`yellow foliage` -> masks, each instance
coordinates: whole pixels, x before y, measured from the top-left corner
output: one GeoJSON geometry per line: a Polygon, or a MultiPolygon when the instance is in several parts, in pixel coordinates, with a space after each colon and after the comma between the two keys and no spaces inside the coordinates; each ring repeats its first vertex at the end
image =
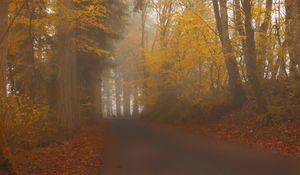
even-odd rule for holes
{"type": "MultiPolygon", "coordinates": [[[[188,99],[194,103],[198,103],[203,95],[209,92],[211,84],[210,75],[211,71],[209,68],[212,64],[216,65],[221,71],[225,71],[220,67],[224,67],[224,59],[220,45],[216,39],[215,33],[211,30],[211,26],[215,25],[213,21],[209,10],[205,9],[206,5],[201,2],[197,2],[193,8],[180,12],[172,13],[172,22],[169,26],[165,26],[169,32],[166,35],[160,36],[159,42],[154,50],[148,50],[144,51],[146,72],[149,74],[146,80],[147,92],[144,98],[146,104],[156,104],[155,100],[160,96],[172,89],[176,89],[176,94],[178,99],[183,101],[188,99]],[[201,91],[193,91],[190,89],[201,89],[201,91]]],[[[220,72],[219,71],[220,79],[224,79],[224,73],[220,72]]],[[[162,29],[160,25],[159,30],[165,30],[166,28],[162,29]]],[[[158,6],[163,4],[155,4],[158,6]]]]}

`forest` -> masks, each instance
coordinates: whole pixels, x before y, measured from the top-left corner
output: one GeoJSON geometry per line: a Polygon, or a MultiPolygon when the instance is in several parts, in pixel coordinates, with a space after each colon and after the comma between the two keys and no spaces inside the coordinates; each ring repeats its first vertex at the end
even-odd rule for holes
{"type": "Polygon", "coordinates": [[[109,119],[135,119],[169,128],[175,128],[192,133],[198,133],[240,144],[273,151],[299,158],[300,151],[300,0],[294,0],[0,0],[0,173],[7,174],[99,174],[103,161],[101,157],[106,141],[105,133],[110,133],[107,128],[113,128],[114,124],[110,124],[109,119]]]}

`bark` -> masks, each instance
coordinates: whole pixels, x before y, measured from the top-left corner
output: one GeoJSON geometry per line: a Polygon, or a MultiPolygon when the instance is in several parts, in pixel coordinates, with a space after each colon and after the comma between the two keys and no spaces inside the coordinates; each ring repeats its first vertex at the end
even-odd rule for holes
{"type": "Polygon", "coordinates": [[[121,84],[120,73],[118,68],[116,68],[115,75],[115,82],[116,98],[116,114],[118,117],[122,115],[121,112],[121,84]]]}
{"type": "Polygon", "coordinates": [[[245,92],[244,91],[242,87],[240,79],[240,75],[238,69],[236,58],[234,57],[233,50],[230,40],[229,33],[228,20],[227,5],[227,1],[225,0],[213,0],[213,3],[214,11],[219,37],[221,41],[224,56],[228,74],[229,80],[229,89],[231,93],[233,99],[233,103],[237,106],[239,106],[243,105],[246,100],[245,92]]]}
{"type": "Polygon", "coordinates": [[[300,1],[298,0],[285,0],[286,16],[286,38],[287,44],[290,60],[290,71],[293,77],[294,78],[298,79],[299,75],[298,70],[296,66],[298,65],[299,67],[300,63],[300,1]]]}
{"type": "Polygon", "coordinates": [[[123,87],[123,103],[124,117],[128,118],[131,117],[131,113],[130,106],[131,108],[130,101],[130,89],[129,91],[128,87],[123,87]]]}
{"type": "MultiPolygon", "coordinates": [[[[8,42],[7,37],[6,35],[2,43],[0,43],[0,98],[3,97],[5,97],[7,92],[6,86],[7,82],[6,77],[7,66],[7,62],[8,50],[7,52],[8,42]]],[[[8,24],[8,0],[1,0],[0,3],[0,38],[3,38],[3,35],[5,35],[5,31],[7,30],[8,24]]]]}
{"type": "MultiPolygon", "coordinates": [[[[147,11],[147,2],[145,1],[143,1],[141,5],[141,37],[141,47],[142,51],[141,55],[142,63],[142,71],[144,80],[146,80],[147,77],[146,69],[145,64],[145,59],[146,59],[144,55],[144,50],[146,46],[146,27],[147,11]]],[[[148,93],[146,92],[147,86],[147,85],[146,81],[143,84],[143,93],[148,93]]]]}
{"type": "Polygon", "coordinates": [[[256,51],[255,40],[254,31],[252,27],[252,9],[251,0],[244,0],[243,3],[243,8],[245,16],[245,23],[246,43],[244,53],[245,51],[245,59],[247,72],[248,80],[253,91],[254,97],[255,97],[259,113],[260,112],[265,112],[267,109],[267,104],[262,92],[262,89],[260,81],[258,76],[257,65],[257,55],[256,51]]]}
{"type": "MultiPolygon", "coordinates": [[[[245,37],[246,34],[245,33],[243,22],[243,19],[241,5],[240,0],[234,0],[234,6],[235,22],[235,26],[237,31],[240,36],[245,37]]],[[[242,79],[245,81],[247,81],[247,77],[244,69],[245,65],[244,51],[246,46],[246,43],[244,39],[242,39],[241,42],[241,49],[240,58],[241,56],[240,64],[242,68],[241,72],[242,76],[242,79]]]]}
{"type": "Polygon", "coordinates": [[[34,57],[34,41],[33,24],[34,12],[34,8],[32,2],[30,5],[30,1],[27,1],[26,4],[27,9],[28,13],[28,24],[29,22],[28,31],[28,42],[27,47],[28,45],[27,52],[27,57],[25,63],[26,63],[25,68],[25,83],[24,81],[25,89],[25,94],[32,99],[34,99],[34,86],[33,82],[34,78],[34,68],[35,70],[34,62],[35,58],[34,57]]]}
{"type": "MultiPolygon", "coordinates": [[[[239,35],[244,36],[245,36],[245,31],[243,25],[242,14],[240,0],[234,0],[234,4],[235,18],[235,25],[239,34],[239,35]]],[[[245,40],[242,40],[242,48],[246,47],[245,46],[245,40]]]]}
{"type": "Polygon", "coordinates": [[[257,53],[258,59],[258,64],[259,78],[263,79],[264,78],[265,70],[265,65],[267,54],[268,43],[267,34],[270,27],[272,10],[273,4],[273,0],[266,0],[266,7],[265,11],[264,20],[259,29],[259,33],[258,48],[258,55],[257,53]]]}
{"type": "Polygon", "coordinates": [[[144,49],[145,47],[145,30],[146,16],[146,7],[143,6],[142,8],[141,15],[141,25],[142,29],[141,44],[141,48],[144,49]]]}
{"type": "Polygon", "coordinates": [[[100,78],[96,80],[95,85],[96,83],[94,91],[95,97],[95,115],[96,119],[101,119],[102,117],[102,93],[101,88],[102,82],[101,78],[100,78]]]}
{"type": "Polygon", "coordinates": [[[113,93],[114,83],[112,83],[112,80],[114,80],[114,77],[112,75],[111,69],[110,69],[104,72],[104,74],[105,77],[103,79],[103,94],[104,98],[103,103],[105,111],[106,117],[113,117],[114,114],[113,109],[113,93]]]}
{"type": "MultiPolygon", "coordinates": [[[[286,41],[282,42],[281,40],[280,31],[280,26],[281,24],[279,20],[276,20],[275,31],[277,32],[275,33],[277,42],[279,46],[278,57],[278,59],[273,63],[271,75],[271,80],[281,79],[285,79],[288,78],[288,75],[286,67],[287,47],[286,49],[287,42],[286,41]]],[[[279,11],[279,15],[280,17],[280,13],[279,11]]]]}
{"type": "MultiPolygon", "coordinates": [[[[0,106],[1,108],[1,103],[5,103],[7,94],[7,68],[8,46],[8,39],[6,31],[7,31],[8,25],[8,0],[1,0],[0,3],[0,38],[4,38],[3,39],[0,43],[0,106]]],[[[0,128],[0,168],[3,172],[4,170],[6,174],[13,175],[17,174],[14,171],[11,160],[7,157],[8,155],[5,156],[3,153],[4,153],[3,149],[5,148],[5,149],[9,148],[6,137],[5,131],[6,127],[5,128],[6,123],[5,116],[0,116],[2,125],[0,128]]]]}
{"type": "MultiPolygon", "coordinates": [[[[57,54],[59,73],[58,77],[57,100],[57,109],[61,124],[66,128],[70,130],[74,129],[78,116],[79,104],[77,88],[78,87],[77,76],[77,68],[76,51],[74,39],[75,35],[74,34],[74,29],[71,28],[70,21],[66,20],[67,19],[62,19],[59,27],[58,36],[59,39],[58,44],[58,54],[57,54]]],[[[72,8],[73,5],[71,0],[63,0],[63,5],[68,8],[72,8]]],[[[64,12],[61,12],[61,15],[64,16],[64,12]]]]}
{"type": "Polygon", "coordinates": [[[134,114],[131,114],[135,117],[137,117],[139,114],[139,105],[138,100],[139,96],[139,92],[137,87],[136,86],[133,90],[133,109],[132,113],[134,114]]]}

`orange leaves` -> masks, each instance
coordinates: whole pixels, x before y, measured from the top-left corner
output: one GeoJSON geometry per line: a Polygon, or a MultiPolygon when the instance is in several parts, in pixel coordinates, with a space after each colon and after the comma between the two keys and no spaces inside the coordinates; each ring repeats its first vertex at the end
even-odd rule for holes
{"type": "Polygon", "coordinates": [[[88,175],[99,174],[100,169],[102,165],[101,157],[103,146],[103,130],[104,132],[103,124],[100,124],[99,126],[87,128],[80,131],[72,138],[66,141],[61,145],[54,145],[44,148],[36,149],[29,152],[19,153],[16,157],[17,169],[20,174],[24,175],[28,174],[51,175],[61,174],[68,175],[88,175]]]}
{"type": "Polygon", "coordinates": [[[2,155],[6,158],[7,158],[11,155],[11,151],[9,147],[8,146],[4,146],[2,149],[2,155]]]}
{"type": "Polygon", "coordinates": [[[299,126],[296,122],[287,124],[267,126],[262,127],[254,120],[256,119],[241,121],[237,121],[231,117],[232,118],[222,120],[217,122],[201,122],[179,123],[173,124],[172,127],[180,128],[196,134],[205,135],[248,146],[269,150],[293,156],[300,156],[300,146],[299,139],[300,137],[299,126]]]}
{"type": "Polygon", "coordinates": [[[0,114],[1,118],[0,125],[2,126],[0,132],[5,138],[8,143],[12,148],[16,148],[21,149],[25,147],[30,147],[36,145],[41,139],[41,132],[48,130],[46,122],[46,117],[48,113],[49,109],[48,109],[47,105],[41,104],[36,104],[31,101],[28,97],[24,96],[12,96],[7,98],[5,103],[0,104],[0,114]]]}

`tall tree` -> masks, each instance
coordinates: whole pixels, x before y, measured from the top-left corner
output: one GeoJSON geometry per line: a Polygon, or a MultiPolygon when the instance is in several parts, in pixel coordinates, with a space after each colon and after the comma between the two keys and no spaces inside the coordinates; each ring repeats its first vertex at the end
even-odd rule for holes
{"type": "Polygon", "coordinates": [[[34,77],[34,68],[35,70],[34,61],[35,61],[34,54],[34,27],[33,23],[35,12],[35,3],[29,0],[27,1],[26,2],[27,13],[28,23],[28,32],[27,47],[26,51],[27,51],[25,64],[25,83],[24,81],[25,88],[24,86],[25,93],[27,96],[32,98],[33,99],[34,92],[34,87],[33,83],[34,77]]]}
{"type": "Polygon", "coordinates": [[[271,23],[271,19],[273,3],[273,0],[266,0],[265,7],[266,5],[265,9],[264,20],[260,26],[259,29],[258,35],[259,37],[257,45],[258,50],[257,54],[258,60],[258,74],[260,79],[264,78],[265,70],[265,65],[267,58],[267,51],[269,42],[267,37],[268,33],[271,23]]]}
{"type": "Polygon", "coordinates": [[[246,41],[245,46],[246,46],[244,51],[245,53],[245,59],[247,71],[247,76],[251,87],[255,96],[258,107],[258,111],[261,112],[265,112],[267,109],[267,104],[266,100],[263,95],[262,91],[261,82],[259,78],[257,67],[257,57],[255,39],[254,30],[252,26],[252,7],[251,0],[243,0],[242,5],[243,5],[243,9],[245,16],[245,21],[244,23],[245,27],[246,41]]]}
{"type": "MultiPolygon", "coordinates": [[[[110,78],[108,77],[104,78],[103,78],[102,84],[103,83],[102,87],[103,85],[103,91],[104,99],[103,104],[106,114],[107,117],[111,117],[113,115],[112,106],[112,90],[111,86],[112,87],[110,82],[110,78]]],[[[110,75],[110,71],[107,71],[106,74],[110,75]]]]}
{"type": "Polygon", "coordinates": [[[0,3],[0,45],[0,98],[4,96],[6,96],[6,84],[7,86],[6,79],[7,61],[7,50],[8,44],[7,35],[6,31],[8,27],[8,0],[1,0],[0,3]]]}
{"type": "Polygon", "coordinates": [[[132,110],[133,108],[132,113],[132,114],[135,118],[136,117],[139,115],[139,99],[138,101],[139,96],[139,92],[137,87],[135,87],[131,90],[133,91],[132,95],[133,93],[133,99],[132,110]]]}
{"type": "Polygon", "coordinates": [[[116,99],[115,97],[116,103],[115,101],[116,105],[116,114],[118,117],[121,116],[121,93],[122,89],[121,84],[121,79],[120,72],[118,67],[116,67],[115,70],[115,87],[116,99]]]}
{"type": "Polygon", "coordinates": [[[227,1],[225,0],[213,0],[213,5],[217,28],[219,37],[222,45],[223,53],[224,56],[227,69],[229,78],[229,89],[232,95],[233,101],[235,105],[241,105],[245,102],[246,98],[245,93],[242,87],[238,68],[236,58],[234,57],[233,48],[230,39],[228,21],[228,12],[227,1]]]}
{"type": "Polygon", "coordinates": [[[288,50],[290,58],[290,70],[294,78],[299,78],[299,74],[296,65],[300,66],[300,1],[296,0],[285,0],[286,16],[286,38],[288,46],[288,50]]]}
{"type": "MultiPolygon", "coordinates": [[[[78,112],[79,106],[77,88],[78,87],[77,80],[77,67],[76,50],[74,38],[75,38],[75,34],[74,25],[71,25],[71,21],[67,17],[66,11],[59,11],[62,18],[58,28],[58,47],[57,62],[59,70],[58,80],[57,85],[58,85],[57,92],[58,90],[57,97],[57,107],[58,115],[60,118],[61,124],[65,127],[69,129],[73,129],[75,125],[76,120],[78,116],[78,112]]],[[[70,9],[74,8],[73,0],[64,0],[60,1],[63,8],[70,8],[70,9]]]]}
{"type": "MultiPolygon", "coordinates": [[[[6,31],[8,30],[8,0],[4,0],[0,1],[0,108],[4,107],[3,103],[5,103],[5,99],[7,94],[7,86],[6,75],[7,67],[8,45],[8,39],[6,31]]],[[[4,132],[5,126],[4,122],[6,122],[4,116],[0,116],[1,121],[0,136],[0,169],[2,169],[6,171],[6,173],[10,174],[14,174],[12,171],[10,163],[7,156],[7,155],[2,154],[6,151],[3,150],[7,148],[7,141],[5,137],[5,133],[4,132]]]]}
{"type": "MultiPolygon", "coordinates": [[[[136,0],[135,3],[135,8],[136,12],[138,9],[141,13],[141,43],[140,43],[142,51],[141,57],[142,65],[142,72],[144,80],[148,77],[147,76],[145,65],[145,58],[144,53],[143,53],[146,47],[146,27],[147,15],[147,11],[149,3],[149,1],[147,0],[136,0]]],[[[144,81],[143,86],[143,93],[147,93],[146,91],[147,87],[145,86],[147,85],[144,81]]]]}
{"type": "Polygon", "coordinates": [[[130,91],[129,87],[125,85],[123,85],[123,103],[124,117],[131,117],[131,104],[130,91]]]}
{"type": "Polygon", "coordinates": [[[95,116],[96,118],[94,119],[98,119],[102,117],[102,92],[101,90],[102,86],[101,88],[102,83],[102,79],[100,78],[99,77],[96,81],[96,84],[94,90],[95,90],[94,95],[95,93],[95,116]]]}

